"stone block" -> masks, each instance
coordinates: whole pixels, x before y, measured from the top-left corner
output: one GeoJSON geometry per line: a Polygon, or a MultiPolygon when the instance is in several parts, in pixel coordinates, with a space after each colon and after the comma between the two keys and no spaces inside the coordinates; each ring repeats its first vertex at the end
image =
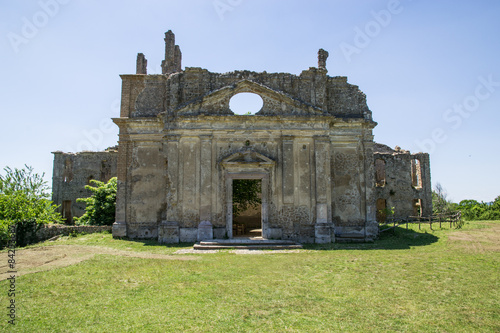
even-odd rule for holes
{"type": "Polygon", "coordinates": [[[143,239],[156,238],[158,237],[158,227],[155,222],[155,224],[153,225],[140,225],[137,229],[137,238],[143,239]]]}
{"type": "Polygon", "coordinates": [[[180,228],[180,242],[186,242],[190,243],[193,242],[193,243],[197,241],[198,229],[199,228],[180,228]]]}
{"type": "Polygon", "coordinates": [[[213,227],[210,221],[203,221],[199,224],[198,229],[197,241],[209,240],[213,239],[213,227]]]}
{"type": "Polygon", "coordinates": [[[366,241],[372,241],[378,237],[379,231],[379,225],[377,221],[369,221],[371,222],[367,222],[366,229],[366,241]]]}
{"type": "Polygon", "coordinates": [[[158,241],[161,243],[179,243],[180,237],[179,226],[177,222],[172,222],[162,221],[159,227],[158,234],[158,241]]]}
{"type": "Polygon", "coordinates": [[[227,238],[227,232],[225,227],[217,227],[213,228],[213,233],[214,239],[223,239],[227,238]]]}
{"type": "Polygon", "coordinates": [[[127,235],[127,227],[126,223],[122,222],[114,222],[112,226],[112,236],[115,237],[126,237],[127,235]]]}
{"type": "Polygon", "coordinates": [[[300,231],[298,237],[298,241],[301,243],[314,243],[315,241],[315,226],[313,225],[304,225],[300,227],[300,231]]]}
{"type": "Polygon", "coordinates": [[[327,243],[331,243],[332,241],[332,229],[330,224],[326,223],[317,223],[315,226],[315,243],[322,244],[327,243]]]}
{"type": "Polygon", "coordinates": [[[282,228],[268,228],[267,231],[267,235],[264,236],[268,239],[277,239],[275,240],[282,239],[282,237],[283,233],[282,228]]]}

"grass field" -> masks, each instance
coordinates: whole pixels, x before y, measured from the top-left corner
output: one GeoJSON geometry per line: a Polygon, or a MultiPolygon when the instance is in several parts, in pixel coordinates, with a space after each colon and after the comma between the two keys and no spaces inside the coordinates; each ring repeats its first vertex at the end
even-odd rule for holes
{"type": "MultiPolygon", "coordinates": [[[[384,235],[374,243],[356,244],[308,245],[305,249],[289,253],[266,251],[242,254],[225,251],[207,254],[175,254],[178,250],[190,248],[191,244],[176,246],[162,246],[152,242],[137,242],[112,239],[110,234],[98,234],[69,237],[18,250],[16,256],[19,272],[16,282],[16,326],[8,325],[7,311],[9,282],[5,280],[0,282],[1,317],[0,331],[7,332],[388,332],[500,332],[500,222],[485,221],[466,224],[460,231],[447,226],[440,230],[399,228],[384,235]]],[[[3,250],[0,274],[6,271],[7,253],[3,250]]]]}

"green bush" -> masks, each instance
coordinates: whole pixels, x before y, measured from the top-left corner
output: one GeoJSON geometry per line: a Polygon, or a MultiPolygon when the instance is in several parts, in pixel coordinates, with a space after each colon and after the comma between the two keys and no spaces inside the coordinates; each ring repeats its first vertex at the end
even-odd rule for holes
{"type": "Polygon", "coordinates": [[[12,169],[9,167],[4,168],[5,175],[0,175],[0,236],[1,238],[0,247],[4,247],[9,237],[8,232],[8,227],[16,223],[17,246],[24,246],[32,242],[36,241],[34,232],[39,229],[41,225],[54,222],[59,223],[63,222],[60,214],[56,212],[57,206],[52,203],[46,182],[43,179],[44,174],[40,175],[34,172],[33,168],[25,165],[24,169],[12,169]]]}
{"type": "Polygon", "coordinates": [[[39,223],[35,220],[31,221],[22,221],[16,223],[16,246],[22,247],[38,242],[39,240],[36,234],[39,229],[45,224],[39,223]]]}
{"type": "Polygon", "coordinates": [[[77,199],[77,201],[86,203],[86,212],[79,218],[75,218],[76,223],[82,225],[113,225],[115,218],[117,183],[117,178],[113,177],[106,183],[95,180],[90,181],[91,185],[87,185],[84,187],[93,193],[91,197],[77,199]]]}
{"type": "Polygon", "coordinates": [[[0,175],[0,220],[5,220],[13,222],[27,221],[31,221],[35,220],[39,223],[61,222],[62,218],[60,214],[56,212],[57,206],[52,203],[46,182],[43,179],[44,174],[40,175],[34,172],[32,167],[25,166],[25,169],[12,169],[8,167],[5,168],[6,175],[0,175]]]}
{"type": "Polygon", "coordinates": [[[11,223],[10,221],[4,220],[0,220],[0,249],[2,249],[6,246],[8,242],[10,237],[9,232],[8,230],[11,223]]]}
{"type": "Polygon", "coordinates": [[[462,213],[462,217],[466,220],[500,220],[500,196],[498,196],[493,203],[489,203],[479,202],[475,200],[463,200],[459,203],[458,208],[462,213]]]}

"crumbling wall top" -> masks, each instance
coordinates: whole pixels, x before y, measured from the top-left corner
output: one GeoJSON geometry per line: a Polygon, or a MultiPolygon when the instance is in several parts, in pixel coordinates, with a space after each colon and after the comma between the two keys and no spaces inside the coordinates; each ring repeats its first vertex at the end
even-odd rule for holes
{"type": "Polygon", "coordinates": [[[169,29],[165,34],[165,59],[162,63],[162,74],[169,74],[179,72],[181,71],[181,60],[182,56],[179,45],[175,45],[175,34],[169,29]]]}
{"type": "MultiPolygon", "coordinates": [[[[127,103],[120,116],[137,118],[146,117],[155,117],[164,112],[172,116],[176,116],[176,111],[190,104],[199,107],[203,107],[199,101],[224,88],[233,87],[244,81],[249,81],[273,91],[278,95],[284,96],[282,101],[274,101],[273,109],[281,107],[286,111],[288,102],[293,100],[304,106],[310,107],[319,110],[321,114],[332,115],[339,118],[360,118],[372,121],[372,115],[367,105],[365,94],[355,85],[347,83],[347,78],[342,76],[332,77],[327,75],[326,64],[329,53],[321,48],[318,52],[318,67],[311,67],[297,75],[286,73],[277,73],[257,72],[243,70],[224,73],[213,73],[199,67],[188,67],[183,71],[181,67],[181,57],[180,48],[175,43],[175,35],[170,30],[165,33],[165,59],[162,64],[162,71],[164,75],[122,75],[123,85],[127,91],[124,95],[127,103]]],[[[146,67],[147,61],[143,54],[139,54],[137,62],[137,74],[146,74],[146,67]]],[[[208,110],[201,110],[190,114],[211,114],[208,110]]],[[[257,89],[253,90],[250,88],[247,92],[255,93],[264,99],[257,89]]],[[[293,111],[282,115],[296,115],[302,112],[293,111]]],[[[232,114],[232,112],[219,112],[216,114],[232,114]]],[[[241,92],[235,89],[234,94],[241,92]]],[[[287,108],[293,110],[297,108],[287,108]]]]}

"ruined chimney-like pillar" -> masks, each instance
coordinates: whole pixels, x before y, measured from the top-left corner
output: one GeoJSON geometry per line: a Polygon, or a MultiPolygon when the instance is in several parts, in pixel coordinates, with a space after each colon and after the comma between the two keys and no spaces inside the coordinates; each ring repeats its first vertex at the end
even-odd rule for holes
{"type": "Polygon", "coordinates": [[[175,69],[174,67],[174,72],[178,72],[182,71],[181,66],[182,58],[182,54],[178,45],[175,45],[174,61],[175,69]]]}
{"type": "Polygon", "coordinates": [[[181,71],[181,57],[182,57],[180,49],[178,45],[175,45],[175,34],[170,30],[165,33],[165,60],[162,61],[162,74],[169,74],[181,71]]]}
{"type": "Polygon", "coordinates": [[[136,70],[136,74],[147,74],[147,60],[144,55],[143,53],[138,53],[137,58],[136,70]]]}
{"type": "Polygon", "coordinates": [[[326,70],[326,61],[329,55],[329,53],[323,49],[320,49],[318,52],[318,68],[321,69],[326,70]]]}

